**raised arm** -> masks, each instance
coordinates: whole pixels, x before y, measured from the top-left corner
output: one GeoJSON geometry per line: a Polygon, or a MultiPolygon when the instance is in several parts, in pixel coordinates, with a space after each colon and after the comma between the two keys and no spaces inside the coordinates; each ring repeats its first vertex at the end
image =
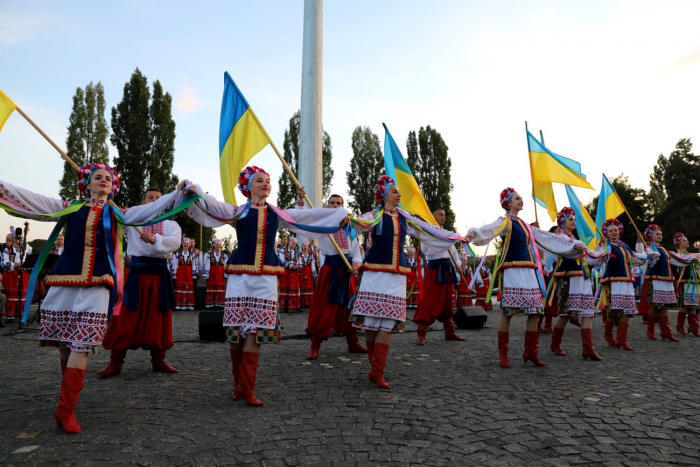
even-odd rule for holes
{"type": "Polygon", "coordinates": [[[148,222],[167,212],[172,210],[175,206],[181,203],[185,196],[177,189],[162,196],[157,200],[151,203],[144,204],[131,207],[127,207],[123,209],[124,220],[128,223],[143,223],[148,222]]]}
{"type": "Polygon", "coordinates": [[[559,255],[570,255],[576,253],[576,246],[579,245],[583,246],[582,242],[563,234],[556,234],[542,230],[533,226],[532,228],[534,239],[538,246],[547,251],[559,255]]]}
{"type": "MultiPolygon", "coordinates": [[[[292,209],[284,210],[284,213],[288,214],[296,223],[316,227],[336,227],[340,229],[343,222],[348,214],[345,208],[341,207],[337,208],[317,208],[309,209],[304,206],[299,206],[292,209]]],[[[319,239],[325,237],[328,233],[322,233],[310,232],[299,228],[299,226],[286,221],[280,217],[279,229],[288,229],[296,232],[308,238],[315,238],[319,239]]]]}
{"type": "Polygon", "coordinates": [[[467,238],[473,235],[473,239],[469,242],[478,246],[482,246],[486,245],[497,236],[501,234],[502,230],[501,228],[505,218],[500,216],[495,222],[478,227],[472,227],[468,229],[467,238]]]}
{"type": "MultiPolygon", "coordinates": [[[[51,214],[62,211],[69,205],[62,200],[45,196],[0,180],[0,197],[5,202],[19,211],[26,211],[31,214],[51,214]]],[[[58,221],[58,218],[54,219],[46,219],[49,220],[58,221]]]]}
{"type": "Polygon", "coordinates": [[[228,203],[220,201],[211,195],[204,192],[200,185],[194,183],[194,188],[197,194],[204,197],[206,201],[206,205],[202,200],[198,200],[196,203],[185,210],[187,215],[196,222],[206,227],[219,227],[228,224],[235,225],[235,222],[225,221],[231,219],[238,214],[243,207],[234,206],[228,203]],[[213,215],[223,220],[216,219],[204,211],[206,208],[213,215]]]}

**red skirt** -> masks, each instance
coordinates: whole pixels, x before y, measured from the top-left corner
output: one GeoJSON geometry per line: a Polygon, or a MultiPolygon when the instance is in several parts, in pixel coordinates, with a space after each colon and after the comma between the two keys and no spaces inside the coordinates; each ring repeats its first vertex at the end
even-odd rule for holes
{"type": "Polygon", "coordinates": [[[487,303],[485,302],[488,290],[490,283],[490,279],[484,279],[483,287],[476,286],[476,305],[481,307],[486,311],[494,309],[491,301],[487,303]]]}
{"type": "Polygon", "coordinates": [[[209,277],[207,280],[207,284],[205,300],[205,307],[209,308],[214,307],[223,307],[225,303],[226,282],[224,276],[224,265],[212,265],[209,272],[209,277]]]}
{"type": "Polygon", "coordinates": [[[150,350],[168,350],[174,346],[172,335],[172,309],[164,312],[159,311],[161,275],[153,275],[139,274],[139,297],[137,310],[129,310],[126,306],[122,307],[119,315],[112,316],[103,341],[104,348],[110,350],[135,350],[139,348],[150,350]]]}
{"type": "MultiPolygon", "coordinates": [[[[329,266],[323,265],[317,278],[316,291],[313,296],[311,302],[306,330],[305,331],[308,336],[321,340],[326,340],[330,337],[332,329],[338,333],[347,334],[356,332],[349,321],[350,311],[347,307],[334,303],[329,303],[329,290],[331,279],[331,275],[335,269],[329,266]]],[[[356,290],[356,280],[353,276],[351,279],[351,290],[356,290]]],[[[343,273],[338,272],[339,275],[343,273]]]]}
{"type": "Polygon", "coordinates": [[[298,270],[289,269],[285,269],[285,273],[281,276],[279,296],[279,309],[287,311],[298,311],[300,308],[300,275],[298,270]]]}
{"type": "Polygon", "coordinates": [[[412,308],[417,308],[420,298],[420,283],[418,279],[417,271],[413,271],[410,275],[407,276],[406,286],[407,298],[407,307],[412,308]]]}
{"type": "Polygon", "coordinates": [[[456,306],[461,307],[470,307],[473,305],[472,296],[472,291],[468,287],[468,282],[472,279],[469,277],[461,276],[459,284],[457,290],[457,299],[456,306]]]}
{"type": "Polygon", "coordinates": [[[187,264],[183,264],[178,266],[175,283],[174,282],[175,308],[179,310],[194,310],[195,299],[194,292],[194,281],[192,275],[192,266],[187,264]]]}
{"type": "Polygon", "coordinates": [[[419,324],[430,325],[437,321],[444,322],[452,318],[453,314],[454,284],[450,282],[442,284],[438,284],[438,271],[432,269],[426,268],[423,290],[424,294],[413,317],[413,321],[419,324]]]}
{"type": "Polygon", "coordinates": [[[311,265],[304,265],[300,270],[300,303],[302,307],[309,307],[311,303],[312,298],[314,291],[314,285],[312,272],[311,265]]]}
{"type": "Polygon", "coordinates": [[[22,269],[22,288],[20,291],[20,269],[15,269],[11,271],[2,271],[4,288],[2,292],[6,297],[6,301],[5,310],[7,318],[18,317],[22,316],[26,293],[27,286],[29,279],[29,271],[22,269]]]}

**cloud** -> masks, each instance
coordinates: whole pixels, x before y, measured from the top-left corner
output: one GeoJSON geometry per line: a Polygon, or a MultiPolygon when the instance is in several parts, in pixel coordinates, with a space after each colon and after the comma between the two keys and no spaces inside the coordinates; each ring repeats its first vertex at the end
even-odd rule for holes
{"type": "Polygon", "coordinates": [[[26,15],[18,15],[10,13],[3,13],[3,26],[0,30],[0,44],[5,45],[12,45],[29,40],[43,32],[46,24],[43,18],[35,16],[26,15]]]}
{"type": "Polygon", "coordinates": [[[187,77],[182,76],[182,83],[178,92],[177,93],[174,106],[183,117],[194,114],[200,111],[204,107],[201,101],[198,97],[198,93],[189,83],[187,77]]]}

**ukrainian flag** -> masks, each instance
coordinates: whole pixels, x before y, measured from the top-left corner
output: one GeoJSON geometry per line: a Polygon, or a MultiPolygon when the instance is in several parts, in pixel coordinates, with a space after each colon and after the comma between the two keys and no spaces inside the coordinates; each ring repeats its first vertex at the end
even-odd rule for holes
{"type": "Polygon", "coordinates": [[[438,225],[431,212],[414,176],[385,124],[383,123],[385,130],[384,157],[385,165],[385,173],[395,180],[401,194],[402,200],[402,208],[412,214],[419,216],[426,221],[438,225]]]}
{"type": "Polygon", "coordinates": [[[604,173],[602,176],[602,185],[599,197],[595,223],[598,228],[602,230],[602,225],[607,219],[616,218],[627,210],[613,187],[610,183],[604,173]]]}
{"type": "Polygon", "coordinates": [[[15,103],[0,89],[0,131],[1,131],[5,123],[11,114],[17,107],[15,103]]]}
{"type": "Polygon", "coordinates": [[[235,190],[239,175],[242,170],[254,156],[270,143],[271,139],[247,101],[234,82],[229,73],[225,71],[225,81],[220,120],[220,170],[221,182],[225,201],[232,204],[236,205],[235,190]]]}
{"type": "Polygon", "coordinates": [[[555,202],[552,186],[552,182],[594,189],[586,180],[586,176],[581,172],[581,165],[573,160],[554,153],[544,146],[544,142],[539,141],[528,131],[526,122],[526,127],[532,183],[533,183],[533,195],[537,203],[546,208],[552,221],[556,220],[558,213],[555,202]]]}
{"type": "Polygon", "coordinates": [[[596,243],[596,225],[585,207],[583,206],[573,190],[569,185],[565,185],[566,190],[571,208],[575,211],[577,223],[577,227],[576,227],[579,238],[589,249],[595,249],[596,243]]]}

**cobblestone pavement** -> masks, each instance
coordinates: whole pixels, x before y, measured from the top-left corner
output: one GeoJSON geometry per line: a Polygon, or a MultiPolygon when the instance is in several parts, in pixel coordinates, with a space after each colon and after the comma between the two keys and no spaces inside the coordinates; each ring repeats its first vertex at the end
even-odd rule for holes
{"type": "Polygon", "coordinates": [[[57,350],[36,348],[36,332],[0,337],[0,465],[92,465],[122,463],[145,465],[503,465],[699,465],[700,401],[698,394],[698,359],[700,338],[682,335],[679,343],[647,340],[641,319],[633,319],[629,341],[637,351],[631,352],[609,347],[602,338],[601,320],[595,321],[596,344],[604,362],[582,361],[578,328],[568,327],[562,344],[569,356],[559,358],[548,350],[549,336],[542,336],[541,355],[548,367],[540,369],[521,361],[525,318],[514,318],[511,339],[511,369],[500,369],[496,351],[498,310],[494,310],[482,331],[459,331],[467,342],[446,342],[438,325],[428,334],[426,347],[415,346],[415,327],[410,323],[405,334],[395,336],[390,352],[386,376],[393,388],[384,391],[367,383],[368,360],[346,352],[344,339],[336,336],[323,346],[319,360],[306,362],[309,341],[301,338],[308,314],[282,314],[285,342],[264,347],[255,392],[267,405],[258,409],[231,400],[232,381],[228,351],[223,344],[198,342],[197,312],[175,312],[174,321],[176,345],[167,359],[181,370],[175,375],[150,372],[148,352],[130,351],[122,375],[103,379],[94,373],[108,362],[108,352],[103,350],[91,359],[76,414],[84,432],[69,436],[55,429],[53,418],[61,381],[57,350]]]}

